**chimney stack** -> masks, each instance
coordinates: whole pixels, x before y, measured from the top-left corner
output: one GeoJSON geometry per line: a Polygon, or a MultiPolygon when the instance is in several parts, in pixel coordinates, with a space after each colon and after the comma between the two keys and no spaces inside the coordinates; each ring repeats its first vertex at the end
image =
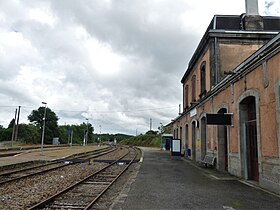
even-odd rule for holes
{"type": "Polygon", "coordinates": [[[242,17],[242,29],[246,30],[257,31],[264,30],[264,26],[263,19],[259,14],[258,9],[258,0],[245,0],[246,6],[246,15],[245,13],[242,17]]]}
{"type": "Polygon", "coordinates": [[[246,15],[259,15],[258,8],[258,0],[245,0],[246,6],[246,15]]]}

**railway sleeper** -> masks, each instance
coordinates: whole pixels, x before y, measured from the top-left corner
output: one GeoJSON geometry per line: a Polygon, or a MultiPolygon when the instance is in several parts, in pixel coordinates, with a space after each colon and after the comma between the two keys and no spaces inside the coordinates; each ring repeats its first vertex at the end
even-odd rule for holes
{"type": "Polygon", "coordinates": [[[67,201],[69,200],[54,200],[53,202],[46,205],[47,206],[57,205],[62,206],[79,206],[86,205],[86,203],[84,202],[78,202],[80,203],[76,202],[73,202],[73,200],[67,201]]]}
{"type": "Polygon", "coordinates": [[[53,204],[45,206],[48,208],[55,209],[83,209],[87,206],[86,205],[72,204],[66,204],[68,205],[60,204],[53,204]]]}
{"type": "MultiPolygon", "coordinates": [[[[93,187],[89,189],[76,189],[70,192],[69,192],[72,198],[73,197],[78,197],[76,196],[85,197],[83,196],[89,197],[93,197],[99,194],[104,188],[103,186],[102,188],[97,186],[98,187],[93,187]]],[[[59,199],[63,200],[62,199],[64,200],[68,198],[67,197],[63,197],[59,199]]]]}
{"type": "Polygon", "coordinates": [[[107,185],[111,183],[110,181],[89,181],[82,183],[85,184],[94,184],[103,185],[107,185]]]}
{"type": "Polygon", "coordinates": [[[101,179],[104,178],[102,179],[107,178],[114,178],[117,176],[113,174],[102,174],[98,176],[93,177],[95,178],[93,179],[97,178],[95,179],[101,179]]]}
{"type": "MultiPolygon", "coordinates": [[[[83,198],[87,197],[90,198],[97,196],[104,188],[100,189],[102,188],[98,189],[93,189],[85,191],[79,191],[75,192],[77,191],[71,193],[69,197],[71,197],[71,201],[74,198],[82,197],[83,198]]],[[[56,200],[65,200],[69,199],[66,197],[64,197],[62,198],[56,200]]]]}

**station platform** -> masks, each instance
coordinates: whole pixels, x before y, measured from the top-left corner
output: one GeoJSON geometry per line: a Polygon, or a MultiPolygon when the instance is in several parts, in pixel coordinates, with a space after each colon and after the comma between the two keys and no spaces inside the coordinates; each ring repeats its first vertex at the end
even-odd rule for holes
{"type": "Polygon", "coordinates": [[[280,197],[278,196],[244,184],[237,178],[224,173],[220,173],[214,169],[206,168],[183,158],[179,159],[171,159],[169,151],[163,151],[147,148],[141,148],[143,153],[143,162],[139,163],[139,169],[127,183],[120,194],[109,209],[200,209],[280,209],[280,197]]]}

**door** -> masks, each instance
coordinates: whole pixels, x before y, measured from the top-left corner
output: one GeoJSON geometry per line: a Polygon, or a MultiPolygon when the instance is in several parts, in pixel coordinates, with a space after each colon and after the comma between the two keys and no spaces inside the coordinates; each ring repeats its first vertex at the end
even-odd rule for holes
{"type": "Polygon", "coordinates": [[[228,151],[227,136],[227,128],[228,127],[224,126],[224,155],[225,161],[224,159],[225,163],[225,167],[224,170],[227,171],[228,171],[228,151]]]}
{"type": "Polygon", "coordinates": [[[196,122],[193,122],[192,125],[192,160],[196,160],[196,122]]]}
{"type": "Polygon", "coordinates": [[[249,96],[245,98],[240,102],[240,111],[239,115],[242,125],[240,132],[241,132],[241,150],[242,168],[244,171],[244,178],[252,180],[259,181],[259,176],[258,153],[258,149],[259,147],[258,142],[258,138],[257,134],[258,132],[257,128],[256,99],[254,96],[249,96]]]}
{"type": "Polygon", "coordinates": [[[249,179],[256,180],[254,181],[259,181],[258,161],[258,157],[257,138],[257,133],[256,120],[251,120],[253,121],[249,121],[246,123],[247,131],[247,141],[249,152],[248,156],[249,162],[249,179]]]}

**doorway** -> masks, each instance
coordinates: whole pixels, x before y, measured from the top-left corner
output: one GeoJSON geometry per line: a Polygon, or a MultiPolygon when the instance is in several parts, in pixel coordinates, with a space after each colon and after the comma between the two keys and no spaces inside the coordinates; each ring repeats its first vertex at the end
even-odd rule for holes
{"type": "Polygon", "coordinates": [[[186,157],[185,155],[186,159],[188,156],[188,152],[187,152],[189,149],[189,136],[188,138],[189,133],[188,128],[188,124],[186,124],[185,129],[185,141],[186,139],[185,144],[186,152],[185,150],[186,153],[186,157]]]}
{"type": "Polygon", "coordinates": [[[205,156],[207,151],[206,146],[206,117],[202,117],[201,120],[201,160],[203,160],[205,156]]]}
{"type": "Polygon", "coordinates": [[[196,160],[196,121],[193,121],[192,124],[192,160],[196,160]]]}
{"type": "MultiPolygon", "coordinates": [[[[228,171],[228,136],[227,127],[223,125],[218,125],[218,163],[217,165],[218,169],[224,171],[228,171]]],[[[223,114],[227,113],[227,109],[223,108],[218,111],[218,114],[223,114]]]]}
{"type": "Polygon", "coordinates": [[[255,97],[251,96],[248,97],[241,101],[240,106],[240,118],[243,132],[241,138],[242,138],[241,145],[242,160],[243,164],[245,178],[248,179],[252,180],[259,181],[259,177],[258,156],[258,148],[257,135],[256,112],[256,106],[255,97]]]}

